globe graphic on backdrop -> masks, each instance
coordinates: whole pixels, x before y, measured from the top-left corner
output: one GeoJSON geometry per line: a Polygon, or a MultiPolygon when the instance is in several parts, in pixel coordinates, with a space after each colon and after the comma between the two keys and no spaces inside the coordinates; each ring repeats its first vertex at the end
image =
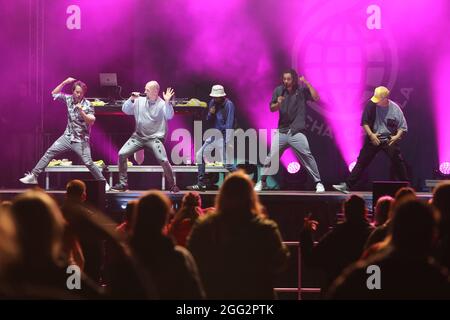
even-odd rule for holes
{"type": "Polygon", "coordinates": [[[352,107],[347,110],[345,106],[357,104],[361,106],[372,94],[375,87],[382,85],[392,88],[397,76],[398,68],[398,59],[395,44],[389,33],[384,30],[369,30],[366,26],[365,21],[352,16],[352,9],[337,15],[331,16],[324,20],[319,22],[312,29],[300,31],[295,43],[292,54],[292,61],[293,67],[310,80],[321,96],[322,103],[311,105],[315,110],[325,116],[335,118],[360,117],[360,109],[352,107]],[[331,115],[331,107],[335,112],[331,115]],[[358,115],[352,114],[357,110],[358,115]],[[342,110],[338,108],[342,104],[342,110]]]}

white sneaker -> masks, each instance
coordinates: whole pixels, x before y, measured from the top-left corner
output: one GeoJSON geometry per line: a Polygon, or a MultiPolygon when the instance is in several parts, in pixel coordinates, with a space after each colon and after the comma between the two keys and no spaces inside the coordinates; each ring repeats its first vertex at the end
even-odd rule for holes
{"type": "Polygon", "coordinates": [[[266,189],[266,183],[261,180],[257,182],[254,188],[254,191],[259,192],[265,189],[266,189]]]}
{"type": "Polygon", "coordinates": [[[26,173],[24,177],[18,180],[21,182],[25,184],[38,184],[38,183],[37,179],[35,175],[31,173],[26,173]]]}
{"type": "Polygon", "coordinates": [[[105,186],[105,192],[111,191],[110,190],[110,186],[106,181],[105,186]]]}
{"type": "Polygon", "coordinates": [[[341,183],[337,185],[332,185],[333,188],[338,191],[346,194],[349,194],[350,192],[348,185],[344,182],[342,183],[341,183]]]}
{"type": "Polygon", "coordinates": [[[323,184],[319,182],[319,183],[316,184],[316,193],[321,193],[325,192],[325,189],[323,184]]]}

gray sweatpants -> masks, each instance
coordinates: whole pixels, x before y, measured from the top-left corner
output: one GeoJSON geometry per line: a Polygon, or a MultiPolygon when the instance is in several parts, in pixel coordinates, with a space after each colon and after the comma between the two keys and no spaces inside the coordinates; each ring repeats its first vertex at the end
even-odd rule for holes
{"type": "Polygon", "coordinates": [[[85,141],[81,142],[71,142],[69,137],[64,134],[56,140],[45,153],[31,172],[37,177],[47,166],[51,160],[61,153],[71,150],[75,152],[81,159],[83,163],[89,170],[96,180],[106,180],[102,174],[100,169],[94,164],[91,155],[90,146],[89,142],[85,141]]]}
{"type": "Polygon", "coordinates": [[[119,152],[119,183],[127,185],[127,159],[131,156],[136,152],[144,148],[150,149],[153,153],[163,168],[165,176],[168,182],[170,188],[174,183],[174,178],[172,169],[170,164],[168,161],[165,148],[163,143],[157,138],[146,140],[141,139],[133,134],[129,139],[122,147],[119,152]]]}
{"type": "Polygon", "coordinates": [[[304,166],[313,179],[315,183],[320,182],[321,180],[318,168],[315,159],[311,153],[308,141],[305,135],[300,132],[292,135],[290,131],[287,133],[281,133],[277,131],[272,140],[270,155],[265,159],[264,163],[264,167],[262,173],[262,180],[265,181],[267,174],[266,175],[267,169],[266,168],[277,156],[279,160],[283,153],[289,146],[293,148],[294,152],[302,165],[304,166]]]}

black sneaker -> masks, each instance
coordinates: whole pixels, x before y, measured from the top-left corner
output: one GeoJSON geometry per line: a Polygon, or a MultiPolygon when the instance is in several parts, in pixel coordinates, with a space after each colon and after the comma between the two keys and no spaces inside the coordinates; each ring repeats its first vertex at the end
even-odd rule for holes
{"type": "Polygon", "coordinates": [[[207,189],[206,185],[200,184],[195,184],[197,185],[187,186],[186,188],[187,190],[196,191],[206,191],[207,189]]]}
{"type": "Polygon", "coordinates": [[[344,181],[343,183],[336,185],[331,186],[336,190],[343,193],[348,194],[350,193],[350,191],[346,183],[344,181]]]}
{"type": "Polygon", "coordinates": [[[128,190],[128,185],[120,183],[117,184],[112,187],[111,187],[110,191],[121,192],[129,191],[128,190]]]}

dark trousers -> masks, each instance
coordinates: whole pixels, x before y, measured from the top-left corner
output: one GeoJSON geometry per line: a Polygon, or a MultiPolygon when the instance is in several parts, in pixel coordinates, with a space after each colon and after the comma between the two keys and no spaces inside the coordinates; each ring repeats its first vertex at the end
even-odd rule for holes
{"type": "Polygon", "coordinates": [[[205,153],[210,154],[212,150],[220,151],[218,150],[222,148],[222,152],[218,155],[215,155],[215,157],[224,162],[224,167],[230,172],[236,171],[236,165],[233,163],[227,163],[227,146],[226,142],[222,139],[214,139],[211,137],[205,141],[205,142],[196,154],[196,162],[198,165],[198,185],[206,185],[211,182],[205,177],[206,173],[206,165],[204,159],[203,160],[205,153]]]}
{"type": "Polygon", "coordinates": [[[394,171],[397,178],[402,181],[407,181],[409,180],[404,159],[403,158],[399,146],[395,143],[389,147],[388,143],[377,146],[373,145],[370,141],[366,139],[358,157],[357,162],[346,182],[350,188],[355,185],[360,178],[365,169],[367,168],[373,159],[380,150],[384,151],[390,159],[394,171]]]}

